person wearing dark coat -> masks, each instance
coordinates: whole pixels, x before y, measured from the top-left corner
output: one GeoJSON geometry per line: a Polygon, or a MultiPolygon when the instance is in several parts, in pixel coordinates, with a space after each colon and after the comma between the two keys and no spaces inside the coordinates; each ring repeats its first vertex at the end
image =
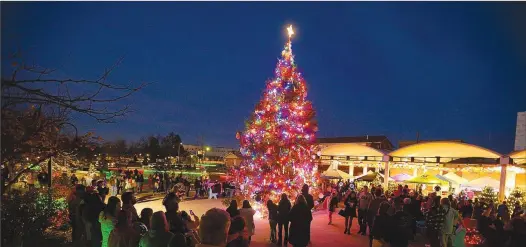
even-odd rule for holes
{"type": "Polygon", "coordinates": [[[473,209],[472,217],[470,218],[478,220],[481,218],[483,210],[482,204],[479,202],[478,198],[475,198],[473,209]]]}
{"type": "Polygon", "coordinates": [[[176,194],[174,192],[170,192],[163,200],[163,206],[164,204],[166,211],[166,215],[165,213],[169,226],[169,231],[175,234],[179,233],[184,235],[187,231],[185,223],[183,221],[179,212],[178,198],[176,194]]]}
{"type": "Polygon", "coordinates": [[[278,205],[278,229],[279,227],[278,234],[278,245],[281,245],[283,239],[282,238],[282,233],[283,228],[285,230],[284,235],[284,242],[285,246],[288,242],[289,238],[289,215],[291,208],[291,204],[286,194],[284,192],[281,196],[281,199],[278,205]]]}
{"type": "Polygon", "coordinates": [[[226,210],[229,214],[231,218],[235,218],[233,217],[240,215],[236,200],[231,200],[229,207],[226,210]]]}
{"type": "Polygon", "coordinates": [[[87,238],[90,246],[95,247],[100,247],[102,243],[102,235],[100,222],[98,221],[98,217],[101,211],[104,209],[105,205],[101,200],[100,196],[96,193],[92,192],[93,193],[86,194],[84,198],[85,205],[82,209],[82,216],[85,225],[87,238]]]}
{"type": "MultiPolygon", "coordinates": [[[[307,205],[310,211],[311,210],[314,208],[314,201],[313,196],[309,194],[309,186],[306,184],[304,184],[302,188],[302,192],[301,195],[303,195],[306,201],[307,205]]],[[[310,221],[309,224],[309,231],[307,232],[309,240],[310,238],[310,221]]]]}
{"type": "Polygon", "coordinates": [[[278,217],[278,207],[272,200],[268,200],[267,203],[267,207],[269,216],[270,234],[270,239],[272,243],[275,243],[277,239],[276,238],[276,229],[278,217]]]}
{"type": "Polygon", "coordinates": [[[109,194],[109,188],[107,188],[104,181],[100,180],[97,183],[97,190],[102,202],[106,202],[105,201],[106,196],[109,194]]]}
{"type": "Polygon", "coordinates": [[[391,217],[387,213],[391,205],[386,201],[380,203],[378,213],[374,219],[371,230],[371,234],[369,236],[370,241],[368,246],[372,247],[373,239],[375,239],[384,242],[390,242],[390,233],[393,229],[392,228],[392,221],[391,217]]]}
{"type": "Polygon", "coordinates": [[[194,187],[196,191],[194,198],[194,199],[198,198],[201,194],[202,184],[201,180],[196,178],[194,183],[194,187]]]}
{"type": "Polygon", "coordinates": [[[228,239],[230,240],[228,243],[226,247],[247,247],[249,246],[249,242],[247,238],[244,233],[245,225],[246,225],[243,217],[242,217],[238,215],[232,218],[231,217],[231,222],[228,235],[229,233],[228,239]]]}
{"type": "Polygon", "coordinates": [[[412,216],[403,210],[403,205],[405,204],[399,203],[395,203],[394,208],[395,206],[395,214],[391,218],[392,229],[391,233],[390,242],[391,246],[396,247],[406,247],[409,245],[409,241],[413,235],[412,236],[412,231],[411,226],[412,216]]]}
{"type": "Polygon", "coordinates": [[[377,214],[381,203],[387,200],[380,189],[378,189],[374,191],[374,197],[367,207],[367,214],[366,219],[368,226],[369,224],[369,229],[371,229],[373,224],[374,224],[374,218],[377,214]]]}
{"type": "Polygon", "coordinates": [[[312,219],[312,214],[306,201],[304,195],[299,195],[295,202],[295,204],[292,208],[289,214],[290,226],[290,234],[289,239],[291,244],[295,247],[305,247],[309,244],[310,240],[310,226],[312,219]]]}
{"type": "Polygon", "coordinates": [[[73,173],[70,179],[72,186],[74,186],[79,183],[77,182],[79,181],[75,174],[76,173],[73,173]]]}
{"type": "Polygon", "coordinates": [[[314,203],[313,196],[309,194],[309,186],[306,184],[304,184],[302,188],[302,192],[301,195],[303,195],[306,201],[307,205],[310,211],[311,210],[314,208],[314,203]]]}
{"type": "Polygon", "coordinates": [[[332,193],[331,198],[329,205],[329,223],[327,224],[331,225],[332,223],[332,216],[338,206],[338,198],[336,194],[337,193],[332,193]]]}
{"type": "Polygon", "coordinates": [[[352,224],[353,218],[357,217],[356,216],[356,209],[358,202],[355,191],[349,191],[344,199],[345,211],[344,209],[345,221],[345,229],[344,234],[346,234],[350,235],[350,231],[352,224]]]}

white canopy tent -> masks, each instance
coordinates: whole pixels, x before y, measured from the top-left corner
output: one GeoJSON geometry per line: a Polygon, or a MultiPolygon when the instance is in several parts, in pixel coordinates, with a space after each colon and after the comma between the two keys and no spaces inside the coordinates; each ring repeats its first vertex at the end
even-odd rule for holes
{"type": "MultiPolygon", "coordinates": [[[[354,177],[354,180],[357,180],[368,175],[373,175],[371,174],[377,173],[382,179],[386,179],[385,178],[384,174],[378,172],[368,171],[368,172],[359,176],[354,177]]],[[[390,177],[388,177],[388,181],[395,181],[390,177]]]]}
{"type": "Polygon", "coordinates": [[[337,162],[333,162],[328,169],[321,174],[322,179],[323,178],[330,179],[350,179],[351,177],[349,174],[342,171],[338,169],[338,164],[337,162]]]}
{"type": "Polygon", "coordinates": [[[462,185],[463,184],[468,184],[469,181],[466,179],[459,176],[453,172],[450,172],[444,175],[443,176],[454,182],[454,183],[462,185]]]}
{"type": "Polygon", "coordinates": [[[481,190],[485,187],[488,186],[498,190],[500,185],[500,181],[492,178],[490,177],[484,177],[480,178],[470,181],[466,184],[461,185],[462,188],[470,188],[473,190],[481,190]]]}

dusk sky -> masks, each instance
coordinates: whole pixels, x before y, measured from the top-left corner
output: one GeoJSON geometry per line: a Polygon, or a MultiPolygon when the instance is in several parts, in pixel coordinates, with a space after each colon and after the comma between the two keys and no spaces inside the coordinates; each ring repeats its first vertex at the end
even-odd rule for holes
{"type": "Polygon", "coordinates": [[[386,135],[396,145],[399,140],[412,140],[419,131],[421,139],[458,139],[509,154],[513,148],[517,112],[526,110],[526,3],[466,3],[322,2],[287,3],[283,2],[196,2],[192,3],[162,2],[2,3],[2,76],[9,75],[7,55],[19,48],[24,52],[26,58],[42,66],[59,68],[61,75],[77,78],[95,78],[123,55],[125,59],[109,78],[115,83],[148,82],[153,83],[121,104],[132,103],[135,111],[115,124],[96,124],[93,120],[82,118],[76,120],[80,131],[92,130],[106,139],[122,138],[136,140],[145,135],[175,132],[181,135],[184,143],[196,143],[200,134],[208,145],[239,147],[234,133],[241,130],[260,98],[267,79],[271,78],[286,38],[285,26],[293,24],[296,29],[293,45],[296,61],[308,84],[308,97],[314,104],[319,124],[319,137],[370,135],[386,135]]]}

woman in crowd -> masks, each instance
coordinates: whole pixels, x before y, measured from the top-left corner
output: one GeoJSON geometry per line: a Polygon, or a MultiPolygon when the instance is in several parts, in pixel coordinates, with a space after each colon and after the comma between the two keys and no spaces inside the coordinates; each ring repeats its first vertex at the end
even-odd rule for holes
{"type": "Polygon", "coordinates": [[[178,211],[179,211],[178,197],[177,196],[174,192],[170,192],[163,200],[163,206],[164,204],[166,211],[166,215],[165,213],[169,226],[169,230],[173,233],[175,234],[180,233],[184,235],[187,231],[186,227],[178,211]]]}
{"type": "Polygon", "coordinates": [[[151,218],[153,214],[153,209],[149,208],[145,208],[141,210],[141,215],[139,221],[145,225],[149,230],[150,228],[151,222],[151,218]]]}
{"type": "Polygon", "coordinates": [[[86,189],[84,185],[80,184],[76,184],[74,192],[68,197],[68,207],[70,223],[72,227],[72,240],[74,245],[78,245],[78,243],[82,238],[85,234],[85,226],[82,219],[81,215],[80,206],[84,201],[84,197],[86,193],[86,189]]]}
{"type": "Polygon", "coordinates": [[[521,205],[519,201],[516,201],[513,209],[512,216],[510,217],[514,218],[518,216],[519,216],[524,213],[522,207],[521,209],[521,205]]]}
{"type": "Polygon", "coordinates": [[[253,216],[254,216],[256,212],[251,206],[248,200],[244,200],[243,203],[242,207],[239,211],[241,216],[244,218],[246,225],[249,241],[250,244],[251,238],[255,233],[255,226],[253,216]]]}
{"type": "Polygon", "coordinates": [[[245,222],[243,217],[239,216],[236,216],[231,219],[231,222],[228,235],[228,242],[227,247],[248,247],[249,245],[248,237],[245,231],[244,232],[245,226],[245,222]]]}
{"type": "Polygon", "coordinates": [[[121,210],[118,214],[117,223],[115,227],[110,234],[108,243],[108,247],[135,247],[139,244],[140,237],[139,233],[136,232],[132,226],[132,215],[130,211],[121,210]]]}
{"type": "Polygon", "coordinates": [[[130,178],[126,178],[125,183],[125,191],[130,191],[132,188],[132,179],[130,178]]]}
{"type": "Polygon", "coordinates": [[[133,193],[134,192],[126,192],[121,196],[122,202],[122,210],[128,211],[131,213],[132,217],[132,222],[133,222],[137,221],[139,217],[138,216],[136,208],[133,206],[135,205],[137,201],[133,193]]]}
{"type": "Polygon", "coordinates": [[[160,192],[160,180],[158,175],[155,175],[153,179],[154,190],[153,191],[154,194],[160,192]]]}
{"type": "Polygon", "coordinates": [[[82,216],[86,231],[86,238],[89,246],[97,247],[101,246],[102,240],[101,226],[98,220],[99,215],[104,208],[104,204],[101,200],[100,196],[92,191],[87,194],[84,200],[85,204],[82,209],[82,216]]]}
{"type": "Polygon", "coordinates": [[[494,208],[488,206],[477,222],[477,227],[482,236],[484,236],[486,240],[488,245],[492,247],[502,246],[506,239],[506,234],[504,233],[502,221],[496,218],[494,208]]]}
{"type": "Polygon", "coordinates": [[[291,204],[286,194],[284,192],[281,196],[281,199],[278,205],[278,229],[279,227],[278,234],[278,245],[281,245],[282,241],[282,231],[284,228],[284,244],[287,245],[289,237],[289,215],[291,208],[291,204]]]}
{"type": "Polygon", "coordinates": [[[272,243],[275,243],[277,239],[276,238],[276,228],[278,217],[278,207],[273,201],[269,199],[267,202],[267,206],[269,218],[270,232],[270,239],[272,243]]]}
{"type": "Polygon", "coordinates": [[[113,187],[112,188],[113,184],[113,180],[112,182],[113,176],[111,176],[110,179],[109,178],[106,182],[106,185],[108,189],[108,195],[111,196],[109,197],[114,196],[113,187]]]}
{"type": "Polygon", "coordinates": [[[184,235],[180,233],[174,234],[169,231],[169,226],[165,215],[163,211],[159,211],[154,213],[151,219],[151,224],[150,231],[146,234],[140,239],[139,247],[171,247],[186,246],[185,244],[181,246],[181,243],[185,243],[185,239],[184,235]]]}
{"type": "Polygon", "coordinates": [[[479,220],[483,212],[482,204],[479,202],[478,198],[475,198],[473,207],[473,211],[472,218],[478,220],[479,220]]]}
{"type": "Polygon", "coordinates": [[[394,205],[395,209],[395,215],[391,216],[392,224],[392,229],[391,233],[392,235],[390,241],[391,246],[396,247],[407,247],[409,243],[409,240],[412,236],[412,226],[411,222],[413,217],[403,210],[404,204],[400,199],[395,201],[394,205]]]}
{"type": "Polygon", "coordinates": [[[239,212],[237,202],[236,200],[231,200],[229,207],[225,210],[230,214],[231,219],[232,218],[239,215],[239,212]]]}
{"type": "Polygon", "coordinates": [[[331,225],[332,223],[332,216],[338,206],[338,197],[336,193],[336,189],[335,191],[333,191],[330,199],[329,208],[328,206],[329,212],[329,223],[327,224],[331,225]]]}
{"type": "Polygon", "coordinates": [[[470,218],[472,217],[474,209],[473,208],[473,204],[471,200],[465,200],[461,208],[462,217],[463,219],[470,218]]]}
{"type": "Polygon", "coordinates": [[[445,212],[443,208],[440,204],[440,197],[437,196],[432,198],[430,196],[429,200],[433,200],[431,204],[431,208],[429,210],[426,215],[426,228],[428,240],[431,247],[441,247],[440,240],[442,228],[445,220],[445,212]]]}
{"type": "Polygon", "coordinates": [[[390,241],[390,236],[389,234],[392,229],[391,226],[391,222],[390,217],[387,212],[391,206],[386,200],[380,204],[379,208],[378,213],[374,219],[372,227],[372,232],[369,237],[370,237],[370,242],[369,246],[371,247],[374,239],[379,241],[385,243],[390,241]]]}
{"type": "Polygon", "coordinates": [[[99,217],[99,221],[101,226],[102,240],[102,247],[108,247],[108,242],[109,236],[111,232],[114,228],[117,222],[117,215],[121,208],[121,203],[120,199],[112,195],[108,200],[108,204],[100,214],[99,217]]]}
{"type": "Polygon", "coordinates": [[[104,180],[100,180],[98,181],[97,182],[97,189],[98,193],[101,198],[101,200],[104,204],[107,195],[109,194],[109,190],[106,186],[106,184],[104,180]]]}
{"type": "Polygon", "coordinates": [[[308,245],[310,241],[309,237],[310,227],[310,223],[312,220],[312,215],[309,207],[303,195],[299,195],[296,200],[294,205],[291,210],[289,215],[290,225],[290,243],[295,247],[304,247],[308,245]]]}
{"type": "Polygon", "coordinates": [[[344,212],[345,222],[345,229],[344,234],[346,234],[350,235],[350,232],[352,224],[353,218],[357,217],[356,216],[356,209],[358,201],[357,200],[356,193],[353,191],[349,190],[346,194],[344,201],[345,208],[344,212]]]}
{"type": "Polygon", "coordinates": [[[526,241],[526,213],[525,213],[521,215],[518,214],[513,217],[506,226],[506,228],[510,233],[510,247],[516,247],[523,246],[526,241]]]}
{"type": "Polygon", "coordinates": [[[186,232],[185,231],[185,236],[187,236],[187,243],[191,246],[192,246],[200,242],[199,240],[199,236],[197,230],[199,226],[200,221],[199,217],[197,217],[191,209],[190,212],[190,216],[186,211],[182,211],[180,215],[186,232]]]}

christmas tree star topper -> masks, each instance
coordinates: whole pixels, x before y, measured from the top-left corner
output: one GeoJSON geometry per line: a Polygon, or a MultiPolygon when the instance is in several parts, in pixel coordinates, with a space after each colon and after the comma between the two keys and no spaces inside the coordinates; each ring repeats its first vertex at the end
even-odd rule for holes
{"type": "Polygon", "coordinates": [[[289,38],[289,40],[294,33],[294,32],[291,24],[287,29],[289,38]]]}

